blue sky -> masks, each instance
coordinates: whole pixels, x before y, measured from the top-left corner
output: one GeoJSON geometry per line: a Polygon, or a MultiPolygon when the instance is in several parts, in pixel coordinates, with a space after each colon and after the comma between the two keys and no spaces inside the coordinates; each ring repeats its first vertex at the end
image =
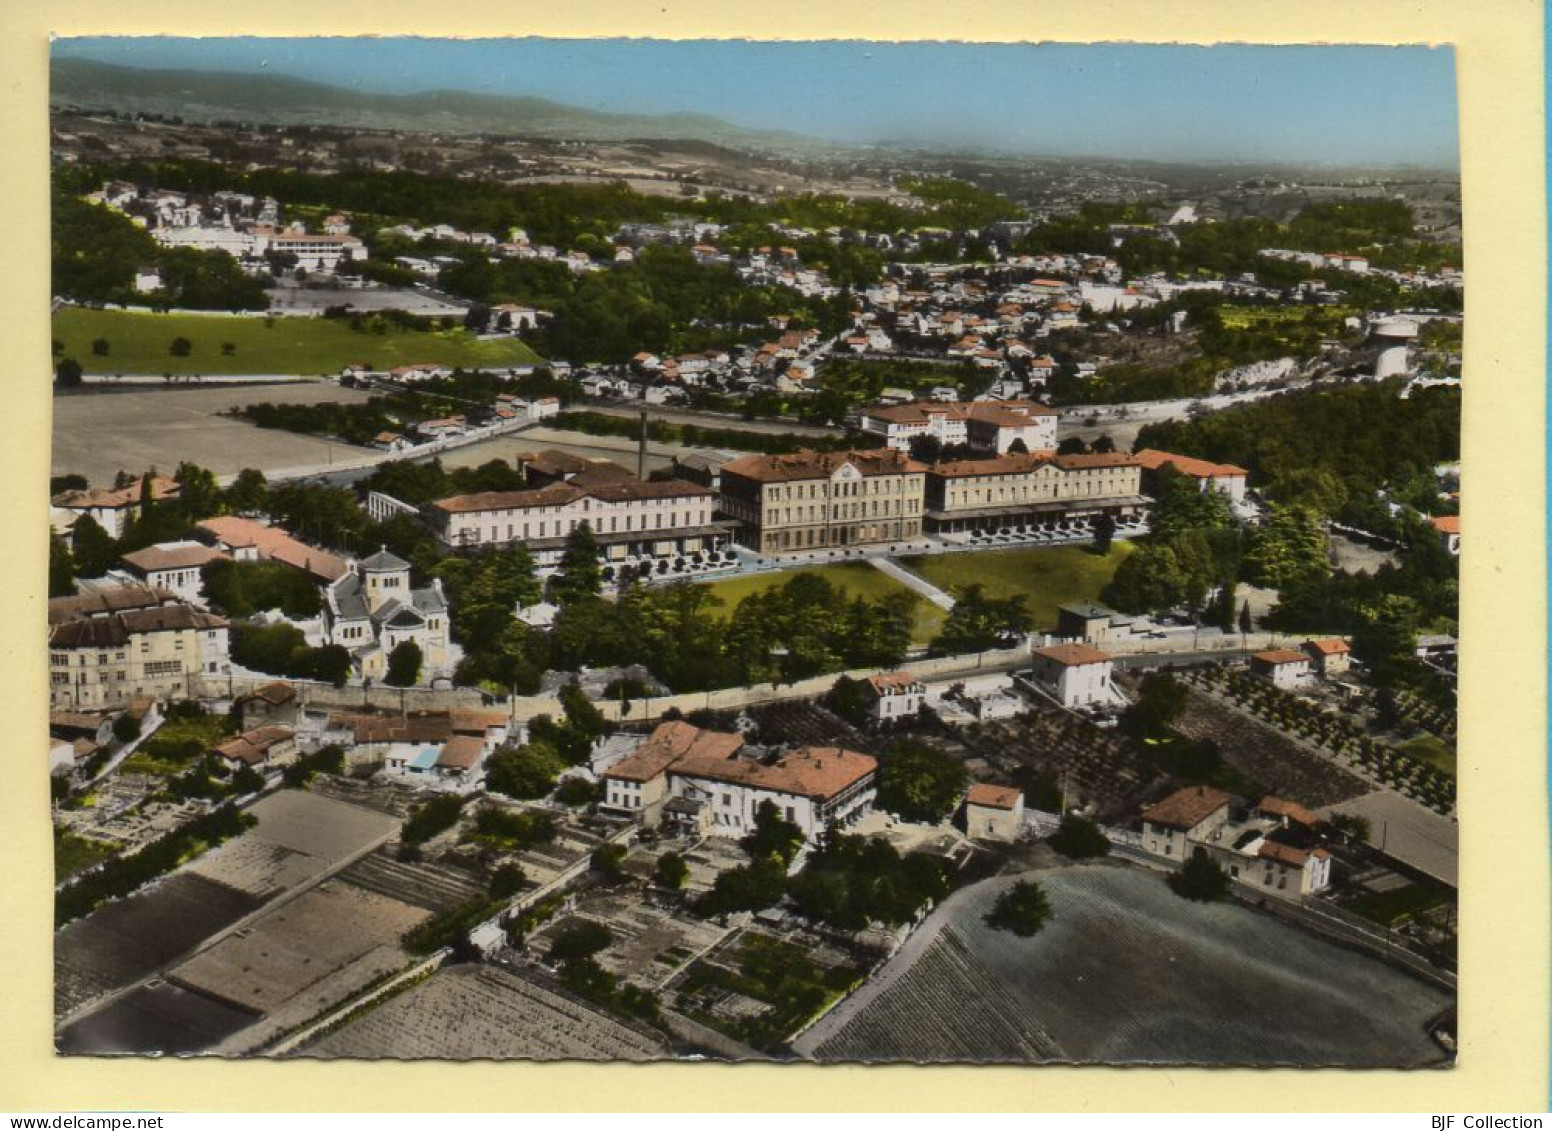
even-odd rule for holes
{"type": "Polygon", "coordinates": [[[1453,51],[1445,47],[1090,45],[836,42],[758,43],[740,41],[556,40],[79,38],[56,40],[54,53],[132,66],[275,73],[390,94],[443,89],[536,96],[597,110],[642,113],[699,112],[752,128],[783,129],[848,144],[900,139],[956,143],[1023,152],[1160,159],[1459,167],[1453,51]]]}

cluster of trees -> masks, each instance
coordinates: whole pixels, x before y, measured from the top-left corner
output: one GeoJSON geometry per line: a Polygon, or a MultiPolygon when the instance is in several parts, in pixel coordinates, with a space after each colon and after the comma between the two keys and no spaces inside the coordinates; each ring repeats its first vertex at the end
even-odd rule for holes
{"type": "Polygon", "coordinates": [[[263,611],[277,609],[290,618],[303,619],[317,616],[321,607],[320,591],[316,582],[301,570],[278,562],[218,559],[209,563],[201,569],[203,592],[207,601],[213,608],[230,617],[245,618],[263,611]]]}
{"type": "Polygon", "coordinates": [[[546,715],[539,716],[530,723],[528,741],[520,746],[505,746],[494,753],[487,762],[487,785],[492,791],[521,799],[534,799],[546,796],[554,789],[558,778],[566,769],[587,761],[596,739],[606,731],[605,719],[577,683],[571,683],[561,690],[559,697],[564,709],[563,720],[556,722],[546,715]]]}
{"type": "Polygon", "coordinates": [[[1402,399],[1402,382],[1392,380],[1286,393],[1240,405],[1195,420],[1161,422],[1143,427],[1135,447],[1182,452],[1246,468],[1271,499],[1289,505],[1303,505],[1323,515],[1336,517],[1351,500],[1371,498],[1388,483],[1410,481],[1439,463],[1460,459],[1461,396],[1459,388],[1439,387],[1418,390],[1402,399]]]}
{"type": "Polygon", "coordinates": [[[1006,598],[995,598],[987,594],[980,583],[971,583],[960,593],[941,631],[931,642],[930,651],[936,655],[958,655],[1011,646],[1033,628],[1033,617],[1027,608],[1025,594],[1015,594],[1006,598]]]}
{"type": "Polygon", "coordinates": [[[78,189],[56,182],[52,210],[51,253],[53,293],[82,302],[143,303],[156,306],[217,310],[263,310],[269,305],[262,282],[244,273],[237,261],[226,252],[204,252],[188,248],[164,248],[125,215],[81,200],[78,189]],[[149,296],[137,293],[133,287],[136,270],[155,266],[161,272],[162,288],[149,296]]]}
{"type": "Polygon", "coordinates": [[[1198,612],[1206,611],[1210,622],[1227,629],[1232,625],[1235,613],[1233,600],[1242,554],[1242,534],[1225,497],[1215,491],[1199,491],[1194,481],[1166,467],[1158,473],[1151,533],[1121,564],[1103,593],[1104,600],[1121,611],[1135,614],[1160,612],[1184,606],[1198,612]],[[1219,600],[1208,610],[1208,596],[1216,588],[1219,600]]]}
{"type": "Polygon", "coordinates": [[[902,856],[887,840],[846,835],[830,829],[820,837],[798,875],[788,878],[787,870],[804,840],[800,829],[782,819],[772,803],[764,802],[757,813],[754,831],[740,843],[751,858],[748,864],[721,873],[697,907],[703,915],[762,910],[789,896],[796,911],[810,919],[843,930],[859,930],[876,921],[893,927],[912,919],[923,907],[946,896],[951,889],[949,866],[942,858],[916,851],[902,856]]]}
{"type": "Polygon", "coordinates": [[[792,682],[833,671],[859,667],[893,667],[902,662],[909,648],[914,608],[920,597],[902,590],[876,599],[853,596],[818,573],[798,573],[781,585],[746,597],[736,608],[726,630],[725,653],[745,682],[792,682]]]}
{"type": "Polygon", "coordinates": [[[991,910],[983,917],[986,924],[996,930],[1008,931],[1022,938],[1032,937],[1041,930],[1050,917],[1051,911],[1048,897],[1039,882],[1020,880],[999,895],[991,910]]]}
{"type": "Polygon", "coordinates": [[[288,678],[318,680],[341,688],[349,678],[352,668],[350,653],[344,646],[331,644],[316,647],[308,644],[304,634],[292,625],[282,622],[270,625],[236,622],[230,627],[230,655],[233,662],[247,669],[288,678]]]}
{"type": "Polygon", "coordinates": [[[464,798],[455,794],[441,794],[416,806],[404,823],[401,830],[402,843],[420,845],[452,827],[457,821],[462,810],[464,798]]]}
{"type": "Polygon", "coordinates": [[[547,813],[525,810],[514,811],[495,805],[487,804],[480,807],[470,828],[464,837],[469,841],[501,852],[517,852],[553,841],[557,831],[555,819],[547,813]]]}
{"type": "Polygon", "coordinates": [[[894,744],[882,761],[877,790],[877,806],[908,821],[934,824],[948,817],[958,805],[969,783],[969,775],[963,763],[918,741],[903,740],[894,744]]]}

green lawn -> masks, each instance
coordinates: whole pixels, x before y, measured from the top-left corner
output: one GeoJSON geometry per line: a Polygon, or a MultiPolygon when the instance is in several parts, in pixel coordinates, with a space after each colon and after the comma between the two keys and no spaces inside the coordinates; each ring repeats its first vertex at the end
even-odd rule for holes
{"type": "Polygon", "coordinates": [[[1452,776],[1456,774],[1456,754],[1443,740],[1431,734],[1424,734],[1400,744],[1398,749],[1412,758],[1429,766],[1442,773],[1452,776]]]}
{"type": "Polygon", "coordinates": [[[463,329],[435,332],[409,331],[375,319],[384,332],[354,331],[345,321],[280,316],[270,320],[254,316],[157,314],[64,307],[53,317],[53,337],[63,344],[63,356],[75,358],[88,373],[240,375],[245,374],[336,374],[349,363],[369,363],[379,370],[422,362],[471,367],[497,367],[536,363],[541,360],[528,346],[515,339],[479,341],[463,329]],[[172,356],[171,343],[180,336],[193,343],[188,357],[172,356]],[[100,338],[108,342],[107,355],[93,355],[91,343],[100,338]],[[224,342],[236,346],[230,356],[222,353],[224,342]]]}
{"type": "Polygon", "coordinates": [[[960,552],[898,559],[901,565],[955,596],[971,583],[980,583],[989,597],[1001,599],[1023,593],[1037,629],[1050,629],[1055,623],[1058,606],[1079,601],[1096,601],[1120,564],[1134,549],[1129,542],[1117,541],[1106,557],[1097,556],[1086,545],[960,552]]]}
{"type": "MultiPolygon", "coordinates": [[[[783,584],[798,573],[818,573],[836,586],[847,589],[852,596],[860,596],[873,600],[907,589],[904,585],[864,562],[847,562],[741,576],[707,584],[724,603],[717,615],[725,620],[730,618],[734,609],[746,597],[783,584]]],[[[925,645],[939,632],[946,618],[946,613],[922,597],[915,606],[912,636],[913,643],[925,645]]]]}
{"type": "Polygon", "coordinates": [[[206,715],[193,718],[167,720],[128,757],[119,769],[120,773],[173,777],[189,769],[195,760],[202,757],[232,734],[233,726],[225,715],[206,715]]]}
{"type": "Polygon", "coordinates": [[[56,883],[94,864],[115,854],[118,850],[116,846],[76,835],[56,829],[54,835],[54,858],[56,883]]]}

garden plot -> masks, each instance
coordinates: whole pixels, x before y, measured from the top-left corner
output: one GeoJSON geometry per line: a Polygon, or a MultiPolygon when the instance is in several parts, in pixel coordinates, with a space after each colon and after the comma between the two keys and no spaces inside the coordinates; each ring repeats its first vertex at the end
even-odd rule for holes
{"type": "Polygon", "coordinates": [[[618,894],[607,892],[583,898],[572,908],[573,914],[553,921],[528,942],[532,953],[542,956],[548,952],[550,937],[576,922],[578,916],[604,924],[614,937],[608,947],[595,956],[599,964],[622,981],[650,990],[660,989],[689,959],[715,945],[729,933],[729,929],[708,921],[681,917],[671,909],[644,902],[639,892],[630,891],[618,894]]]}
{"type": "Polygon", "coordinates": [[[87,1016],[61,1031],[57,1040],[58,1051],[66,1055],[139,1054],[179,1055],[205,1051],[226,1037],[253,1023],[253,1014],[179,986],[164,982],[136,989],[103,1009],[87,1016]]]}
{"type": "Polygon", "coordinates": [[[846,951],[804,931],[784,939],[756,929],[743,929],[688,966],[669,983],[676,1012],[763,1052],[781,1052],[792,1034],[860,982],[873,958],[872,953],[846,951]]]}
{"type": "Polygon", "coordinates": [[[485,887],[469,872],[458,868],[427,862],[408,862],[398,860],[385,849],[378,849],[341,873],[339,878],[359,888],[435,912],[466,902],[483,893],[485,887]]]}
{"type": "Polygon", "coordinates": [[[1448,1059],[1428,1035],[1428,1023],[1452,1005],[1451,995],[1367,956],[1340,947],[1238,904],[1199,904],[1182,900],[1155,874],[1104,864],[1036,873],[1050,900],[1053,916],[1038,934],[1026,939],[987,928],[983,917],[1014,876],[974,885],[951,897],[864,988],[797,1041],[797,1052],[821,1061],[973,1061],[1399,1067],[1439,1064],[1448,1059]]]}
{"type": "MultiPolygon", "coordinates": [[[[169,976],[179,983],[255,1013],[267,1013],[291,1001],[322,980],[379,951],[361,983],[407,962],[398,945],[401,935],[430,916],[427,910],[332,880],[279,907],[172,970],[169,976]]],[[[338,999],[331,996],[317,1003],[319,1009],[338,999]]]]}
{"type": "Polygon", "coordinates": [[[506,970],[485,966],[449,966],[292,1055],[323,1058],[622,1060],[640,1061],[668,1057],[669,1048],[649,1030],[624,1023],[555,988],[506,970]]]}

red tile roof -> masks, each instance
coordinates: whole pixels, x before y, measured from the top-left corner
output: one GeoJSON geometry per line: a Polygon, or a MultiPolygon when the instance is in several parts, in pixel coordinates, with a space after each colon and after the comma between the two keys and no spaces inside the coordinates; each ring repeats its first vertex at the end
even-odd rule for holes
{"type": "Polygon", "coordinates": [[[1034,654],[1045,657],[1065,666],[1079,666],[1112,661],[1111,655],[1085,644],[1077,643],[1070,643],[1050,646],[1036,650],[1034,654]]]}
{"type": "Polygon", "coordinates": [[[1230,795],[1208,786],[1194,786],[1178,790],[1142,812],[1142,819],[1150,823],[1188,830],[1195,827],[1231,802],[1230,795]]]}
{"type": "Polygon", "coordinates": [[[1015,787],[998,785],[987,783],[976,783],[970,786],[967,796],[967,804],[1010,811],[1015,809],[1022,796],[1022,792],[1015,787]]]}
{"type": "Polygon", "coordinates": [[[1151,449],[1144,449],[1133,453],[1133,458],[1146,469],[1155,471],[1168,464],[1181,474],[1197,479],[1245,476],[1249,473],[1245,469],[1232,465],[1220,464],[1205,460],[1151,449]]]}
{"type": "Polygon", "coordinates": [[[747,455],[724,465],[722,473],[725,478],[730,475],[760,482],[780,482],[829,478],[844,465],[849,464],[865,477],[883,475],[917,474],[926,472],[926,466],[911,459],[906,453],[893,449],[822,453],[806,450],[788,454],[772,455],[747,455]]]}

